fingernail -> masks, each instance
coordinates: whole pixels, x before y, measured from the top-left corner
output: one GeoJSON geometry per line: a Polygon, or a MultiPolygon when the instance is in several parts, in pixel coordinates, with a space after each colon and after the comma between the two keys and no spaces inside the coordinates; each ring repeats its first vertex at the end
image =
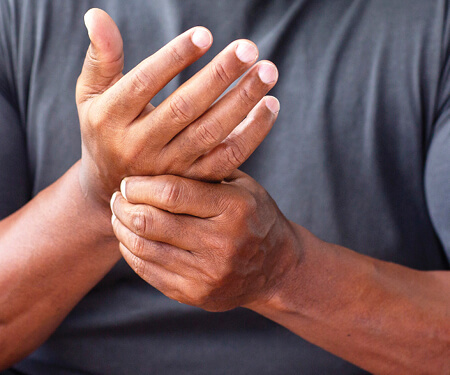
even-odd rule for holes
{"type": "Polygon", "coordinates": [[[88,32],[88,34],[90,34],[90,30],[92,26],[93,19],[92,18],[92,9],[86,12],[84,16],[84,22],[88,32]]]}
{"type": "Polygon", "coordinates": [[[114,223],[117,219],[117,217],[113,214],[112,213],[111,220],[111,224],[114,225],[114,223]]]}
{"type": "Polygon", "coordinates": [[[113,206],[114,208],[114,203],[116,199],[119,192],[116,191],[112,196],[110,201],[110,205],[111,211],[113,214],[114,216],[114,211],[113,206]]]}
{"type": "Polygon", "coordinates": [[[273,64],[267,63],[262,63],[258,68],[258,74],[262,82],[266,84],[270,84],[276,81],[278,77],[278,72],[276,68],[273,64]]]}
{"type": "Polygon", "coordinates": [[[240,42],[237,47],[235,52],[240,61],[244,63],[249,63],[256,60],[258,55],[258,52],[256,48],[253,44],[246,42],[240,42]]]}
{"type": "Polygon", "coordinates": [[[210,33],[207,29],[201,27],[196,29],[194,33],[192,34],[191,39],[194,45],[200,48],[204,48],[208,47],[211,43],[212,41],[212,37],[210,33]]]}
{"type": "Polygon", "coordinates": [[[124,178],[121,182],[120,186],[120,190],[123,197],[127,200],[128,200],[126,194],[126,178],[124,178]]]}
{"type": "Polygon", "coordinates": [[[277,114],[280,110],[280,104],[278,100],[274,97],[267,97],[265,103],[266,106],[272,113],[277,114]]]}

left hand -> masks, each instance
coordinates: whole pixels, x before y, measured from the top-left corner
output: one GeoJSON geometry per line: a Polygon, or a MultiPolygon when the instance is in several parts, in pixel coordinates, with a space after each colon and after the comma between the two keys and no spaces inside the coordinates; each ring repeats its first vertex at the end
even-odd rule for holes
{"type": "Polygon", "coordinates": [[[128,177],[122,185],[122,194],[116,192],[111,201],[114,232],[119,240],[122,255],[137,274],[171,299],[211,311],[222,311],[241,306],[249,307],[268,301],[287,273],[294,265],[289,243],[295,236],[290,224],[264,189],[254,180],[242,172],[237,171],[222,183],[207,183],[174,176],[128,177]]]}

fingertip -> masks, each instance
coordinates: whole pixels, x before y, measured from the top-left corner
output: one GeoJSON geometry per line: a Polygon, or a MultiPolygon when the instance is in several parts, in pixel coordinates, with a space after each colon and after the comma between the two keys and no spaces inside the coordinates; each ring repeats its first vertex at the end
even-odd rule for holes
{"type": "Polygon", "coordinates": [[[211,33],[207,28],[200,26],[201,27],[196,27],[191,37],[192,43],[196,46],[201,49],[203,49],[207,48],[212,44],[213,38],[211,33]]]}
{"type": "Polygon", "coordinates": [[[262,82],[266,84],[271,84],[275,83],[278,79],[278,71],[276,67],[272,62],[268,61],[265,61],[258,64],[258,74],[262,82]]]}
{"type": "Polygon", "coordinates": [[[89,37],[91,37],[91,31],[93,27],[94,20],[93,20],[95,9],[96,8],[91,8],[85,13],[84,17],[84,21],[89,37]]]}
{"type": "Polygon", "coordinates": [[[91,8],[84,14],[84,21],[91,42],[96,49],[96,52],[100,52],[107,61],[110,59],[113,61],[119,57],[122,52],[123,46],[122,38],[119,30],[113,19],[110,17],[108,13],[101,9],[97,8],[91,8]]]}
{"type": "Polygon", "coordinates": [[[278,99],[272,96],[266,96],[265,100],[265,104],[266,106],[273,114],[278,115],[278,114],[280,110],[280,103],[278,99]]]}
{"type": "Polygon", "coordinates": [[[96,8],[92,8],[87,11],[84,16],[84,20],[90,41],[82,71],[77,84],[76,99],[78,104],[88,100],[94,95],[100,94],[110,87],[115,78],[121,78],[123,67],[123,42],[120,32],[112,18],[103,10],[96,8]]]}
{"type": "Polygon", "coordinates": [[[85,13],[84,18],[84,22],[90,38],[96,34],[97,34],[97,24],[101,22],[105,23],[104,19],[108,22],[110,20],[112,21],[111,17],[104,11],[98,8],[91,8],[85,13]]]}
{"type": "Polygon", "coordinates": [[[258,49],[254,43],[248,40],[239,40],[236,47],[235,52],[236,55],[241,62],[247,64],[256,61],[258,57],[259,53],[258,49]]]}

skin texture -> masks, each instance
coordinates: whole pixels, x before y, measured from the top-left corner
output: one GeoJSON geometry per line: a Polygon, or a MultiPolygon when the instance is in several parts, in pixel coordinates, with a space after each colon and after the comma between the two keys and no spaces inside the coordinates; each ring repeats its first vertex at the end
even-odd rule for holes
{"type": "Polygon", "coordinates": [[[203,28],[195,28],[187,31],[151,56],[126,75],[122,75],[123,59],[122,40],[116,25],[105,12],[95,9],[87,12],[86,21],[91,42],[77,86],[77,101],[82,139],[82,158],[61,178],[42,192],[20,210],[0,222],[0,358],[0,370],[18,361],[42,344],[86,293],[98,283],[120,258],[119,245],[111,228],[109,201],[111,194],[118,189],[122,177],[136,174],[174,173],[198,180],[219,181],[242,163],[264,138],[276,120],[279,104],[275,98],[264,96],[276,82],[278,73],[274,65],[268,61],[256,63],[258,52],[253,43],[244,40],[233,42],[206,67],[177,90],[156,109],[148,102],[174,76],[205,53],[213,41],[210,32],[203,28]],[[211,106],[225,89],[246,71],[245,75],[233,89],[211,106]]]}
{"type": "Polygon", "coordinates": [[[106,13],[97,10],[96,16],[103,20],[104,26],[108,32],[101,42],[97,42],[96,33],[100,32],[100,22],[91,25],[92,12],[87,13],[86,20],[92,41],[84,67],[77,84],[77,101],[83,144],[83,153],[80,180],[83,190],[98,196],[99,201],[108,202],[112,192],[117,189],[122,178],[129,175],[145,175],[174,174],[202,180],[220,181],[243,163],[259,144],[268,132],[277,114],[270,111],[267,104],[278,111],[276,98],[262,98],[275,85],[278,74],[274,65],[266,61],[252,66],[256,61],[258,54],[256,46],[249,41],[241,40],[232,43],[214,58],[208,65],[169,96],[157,109],[148,103],[172,78],[203,55],[212,44],[212,37],[206,29],[198,27],[187,31],[141,63],[126,75],[122,74],[123,63],[122,40],[116,26],[106,13]],[[205,47],[200,48],[193,44],[194,32],[203,33],[207,42],[205,47]],[[250,69],[234,88],[213,105],[217,98],[238,78],[250,69]],[[107,44],[109,48],[104,53],[102,43],[107,44]]]}
{"type": "MultiPolygon", "coordinates": [[[[124,196],[115,193],[112,206],[117,218],[113,219],[114,232],[121,242],[120,251],[136,272],[171,298],[212,311],[220,311],[243,305],[279,323],[308,340],[374,373],[399,374],[449,374],[450,328],[450,286],[448,272],[419,272],[362,256],[351,251],[319,240],[303,228],[287,220],[261,186],[241,172],[231,173],[262,139],[277,116],[267,110],[267,97],[254,106],[248,104],[264,97],[271,84],[250,92],[260,84],[256,76],[248,80],[253,88],[239,91],[228,99],[238,109],[241,102],[251,113],[243,123],[217,107],[217,120],[207,121],[215,131],[202,131],[208,111],[207,102],[215,100],[199,98],[195,82],[176,94],[158,110],[147,103],[168,77],[159,82],[162,64],[175,63],[174,74],[203,54],[205,47],[199,49],[191,47],[193,29],[127,76],[122,76],[121,36],[108,16],[98,10],[87,15],[91,45],[77,88],[77,97],[83,141],[83,157],[66,175],[40,194],[22,209],[0,223],[0,307],[0,368],[4,368],[23,357],[43,342],[78,302],[110,269],[121,256],[111,226],[107,201],[124,176],[186,172],[184,176],[129,177],[123,185],[124,196]],[[213,168],[215,155],[225,164],[230,177],[213,168]],[[161,120],[171,132],[172,139],[158,129],[161,120]],[[227,152],[231,145],[240,145],[242,152],[227,152]],[[190,151],[179,157],[176,144],[190,151]],[[198,180],[218,181],[227,176],[222,183],[203,182],[198,180]],[[147,145],[149,135],[159,138],[147,145]],[[243,147],[254,141],[247,151],[243,147]],[[155,165],[138,160],[155,161],[155,165]]],[[[225,81],[242,68],[231,48],[224,54],[222,68],[208,68],[210,80],[225,81]]]]}
{"type": "Polygon", "coordinates": [[[115,193],[112,205],[114,212],[120,220],[113,219],[114,231],[121,242],[120,247],[125,259],[139,275],[173,299],[211,311],[221,311],[231,309],[265,297],[260,293],[268,294],[279,276],[292,266],[284,263],[276,249],[282,246],[288,234],[284,231],[289,229],[287,221],[263,189],[242,172],[237,171],[222,184],[211,184],[168,176],[160,176],[149,178],[130,178],[122,188],[127,191],[127,202],[120,193],[115,193]],[[139,205],[130,203],[146,203],[139,205]]]}
{"type": "Polygon", "coordinates": [[[450,374],[450,272],[420,272],[401,266],[376,260],[356,253],[348,249],[322,241],[300,226],[287,220],[270,197],[258,183],[244,173],[237,171],[218,185],[175,176],[129,177],[121,185],[121,192],[113,195],[111,204],[114,215],[112,219],[114,231],[120,242],[120,252],[135,272],[170,298],[211,311],[223,311],[239,306],[249,308],[284,326],[305,339],[373,373],[380,374],[450,374]]]}

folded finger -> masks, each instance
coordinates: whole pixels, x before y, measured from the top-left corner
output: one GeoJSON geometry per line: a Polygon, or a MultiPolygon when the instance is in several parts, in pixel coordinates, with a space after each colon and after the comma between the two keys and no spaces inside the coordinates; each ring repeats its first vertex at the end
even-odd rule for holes
{"type": "Polygon", "coordinates": [[[203,238],[200,234],[206,232],[208,226],[206,221],[198,218],[186,215],[177,215],[149,205],[139,204],[131,204],[118,194],[115,200],[112,204],[114,214],[119,222],[115,227],[116,234],[119,241],[134,249],[138,256],[142,256],[148,245],[147,240],[166,243],[187,251],[192,251],[205,247],[205,242],[203,238]]]}
{"type": "Polygon", "coordinates": [[[225,209],[225,192],[231,188],[224,185],[193,180],[181,177],[170,175],[163,176],[148,176],[128,177],[123,180],[121,184],[121,195],[129,202],[136,204],[144,204],[153,206],[162,210],[178,214],[184,214],[194,216],[198,218],[210,218],[220,215],[225,209]]]}
{"type": "Polygon", "coordinates": [[[185,280],[182,276],[167,269],[157,263],[147,261],[137,256],[122,243],[120,245],[120,251],[124,259],[137,275],[138,275],[145,281],[157,289],[170,298],[178,301],[182,299],[182,294],[180,291],[185,280]]]}
{"type": "Polygon", "coordinates": [[[114,216],[112,221],[114,233],[119,241],[122,244],[137,257],[147,262],[152,262],[161,266],[167,269],[172,269],[174,263],[187,265],[193,256],[190,252],[167,243],[151,240],[138,235],[127,227],[127,226],[114,216]]]}

